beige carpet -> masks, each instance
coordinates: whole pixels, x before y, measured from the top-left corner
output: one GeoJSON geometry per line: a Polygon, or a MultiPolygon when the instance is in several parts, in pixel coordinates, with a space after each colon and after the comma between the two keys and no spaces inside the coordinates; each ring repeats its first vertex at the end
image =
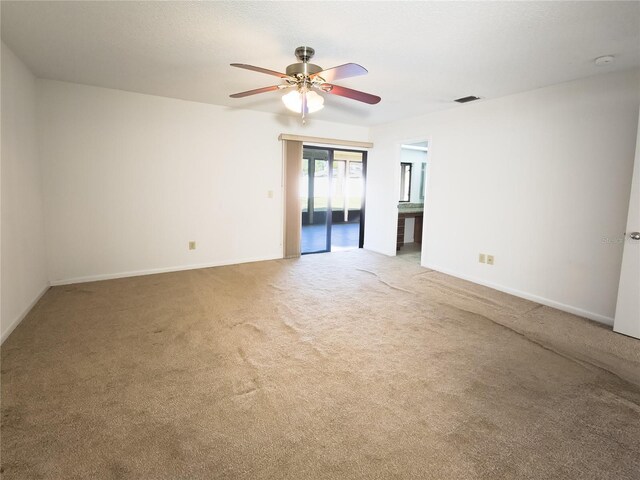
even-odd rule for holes
{"type": "Polygon", "coordinates": [[[586,320],[419,267],[416,255],[389,258],[362,250],[284,260],[206,269],[52,288],[2,346],[2,466],[4,479],[592,479],[640,479],[640,343],[586,320]]]}

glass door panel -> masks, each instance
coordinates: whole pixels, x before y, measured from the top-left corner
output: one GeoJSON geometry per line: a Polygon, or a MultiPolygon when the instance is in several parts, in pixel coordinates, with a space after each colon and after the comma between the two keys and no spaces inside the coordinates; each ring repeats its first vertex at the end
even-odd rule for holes
{"type": "Polygon", "coordinates": [[[303,151],[301,187],[302,217],[301,250],[303,254],[330,251],[331,200],[329,195],[331,191],[331,171],[330,167],[331,157],[329,150],[310,148],[304,148],[303,151]]]}
{"type": "Polygon", "coordinates": [[[332,204],[332,213],[331,247],[332,251],[358,248],[360,244],[360,232],[363,197],[363,153],[359,152],[335,149],[333,153],[332,204]]]}

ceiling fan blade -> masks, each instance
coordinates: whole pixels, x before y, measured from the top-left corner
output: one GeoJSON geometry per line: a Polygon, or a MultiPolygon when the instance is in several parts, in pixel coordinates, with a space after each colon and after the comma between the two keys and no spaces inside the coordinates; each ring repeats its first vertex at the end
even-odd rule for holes
{"type": "Polygon", "coordinates": [[[280,78],[288,78],[288,75],[283,73],[263,68],[245,64],[234,63],[229,65],[236,67],[249,70],[276,76],[280,78]]]}
{"type": "Polygon", "coordinates": [[[353,63],[348,63],[346,64],[327,69],[312,75],[310,75],[310,78],[320,77],[326,81],[324,82],[330,82],[346,78],[367,74],[368,72],[365,68],[360,65],[353,63]]]}
{"type": "Polygon", "coordinates": [[[336,85],[325,83],[318,87],[324,92],[345,97],[369,104],[378,104],[382,99],[378,96],[359,91],[336,85]]]}
{"type": "Polygon", "coordinates": [[[246,97],[252,95],[273,91],[281,89],[281,86],[268,86],[270,87],[265,87],[247,91],[236,93],[229,96],[232,98],[239,98],[246,97]]]}

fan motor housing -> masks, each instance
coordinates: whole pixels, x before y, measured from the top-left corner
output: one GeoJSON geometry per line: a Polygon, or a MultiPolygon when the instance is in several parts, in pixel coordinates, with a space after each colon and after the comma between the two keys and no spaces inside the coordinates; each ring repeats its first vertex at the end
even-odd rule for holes
{"type": "Polygon", "coordinates": [[[306,76],[318,73],[323,69],[317,65],[304,62],[300,62],[302,63],[297,63],[287,66],[286,71],[287,75],[296,77],[298,74],[302,74],[306,76]]]}

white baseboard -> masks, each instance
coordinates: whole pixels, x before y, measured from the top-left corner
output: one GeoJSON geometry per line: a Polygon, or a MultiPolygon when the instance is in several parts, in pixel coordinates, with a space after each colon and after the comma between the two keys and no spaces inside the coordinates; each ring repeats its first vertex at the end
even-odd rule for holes
{"type": "Polygon", "coordinates": [[[24,311],[16,318],[12,321],[6,331],[2,332],[0,340],[0,344],[4,343],[4,342],[10,335],[13,331],[28,314],[37,303],[47,291],[50,287],[49,282],[46,285],[30,303],[24,311]]]}
{"type": "Polygon", "coordinates": [[[166,267],[134,271],[92,275],[80,277],[76,277],[67,279],[60,279],[51,281],[52,286],[68,285],[71,284],[131,277],[173,272],[230,265],[262,261],[282,259],[282,256],[270,256],[266,257],[258,257],[228,260],[218,262],[202,264],[195,264],[179,266],[166,267]]]}
{"type": "Polygon", "coordinates": [[[449,275],[481,285],[525,299],[569,313],[583,317],[612,327],[614,323],[614,318],[602,315],[536,295],[487,281],[463,274],[435,265],[425,264],[421,266],[449,275]]]}

